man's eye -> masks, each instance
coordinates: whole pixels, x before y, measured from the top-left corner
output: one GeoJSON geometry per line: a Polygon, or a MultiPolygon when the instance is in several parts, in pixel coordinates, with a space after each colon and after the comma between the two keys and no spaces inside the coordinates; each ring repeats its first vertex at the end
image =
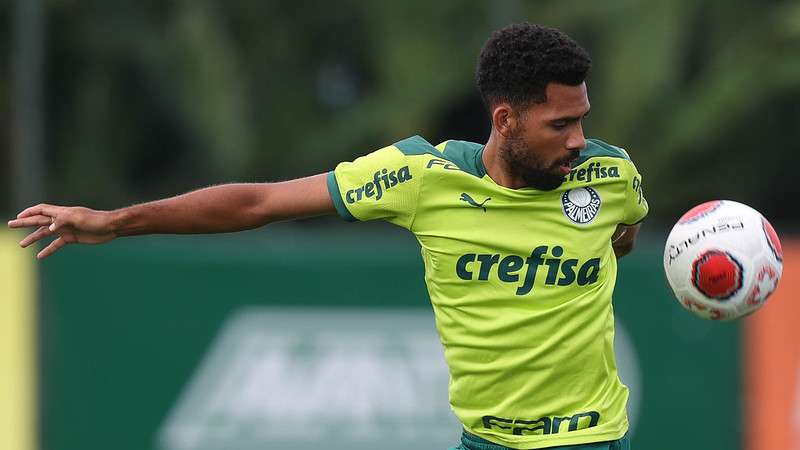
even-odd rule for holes
{"type": "Polygon", "coordinates": [[[556,129],[562,129],[564,128],[569,124],[565,121],[554,121],[556,122],[551,122],[551,126],[556,129]]]}

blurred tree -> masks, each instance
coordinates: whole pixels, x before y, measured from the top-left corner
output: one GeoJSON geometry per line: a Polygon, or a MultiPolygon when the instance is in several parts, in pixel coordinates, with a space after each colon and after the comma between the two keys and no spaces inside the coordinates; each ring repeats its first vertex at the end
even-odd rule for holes
{"type": "MultiPolygon", "coordinates": [[[[534,2],[461,0],[387,2],[298,0],[292,2],[194,1],[163,2],[148,0],[137,2],[52,0],[47,4],[48,42],[47,88],[50,201],[87,203],[99,207],[112,207],[183,191],[204,184],[236,180],[247,181],[275,180],[329,170],[338,163],[418,132],[433,141],[449,138],[486,139],[489,122],[474,88],[474,68],[478,50],[493,28],[524,19],[562,28],[588,48],[595,62],[589,83],[594,112],[587,123],[587,134],[629,148],[643,173],[654,221],[670,222],[691,204],[712,198],[734,198],[751,204],[772,218],[795,223],[800,218],[793,208],[784,208],[784,198],[797,192],[791,171],[792,148],[800,137],[800,5],[794,0],[675,0],[671,2],[548,0],[534,2]]],[[[0,16],[9,17],[7,6],[0,6],[0,16]]],[[[8,85],[8,75],[3,73],[0,83],[8,85]]]]}

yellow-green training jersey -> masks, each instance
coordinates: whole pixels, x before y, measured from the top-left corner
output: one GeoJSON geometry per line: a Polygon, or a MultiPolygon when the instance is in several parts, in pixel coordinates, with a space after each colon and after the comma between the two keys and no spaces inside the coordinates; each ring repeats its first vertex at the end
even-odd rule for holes
{"type": "Polygon", "coordinates": [[[549,192],[532,188],[510,189],[497,184],[488,176],[482,161],[483,145],[462,141],[447,141],[435,147],[417,135],[338,166],[328,176],[328,187],[338,213],[349,220],[383,219],[412,231],[421,245],[426,282],[450,375],[449,391],[451,407],[467,431],[485,439],[511,448],[532,449],[620,439],[627,430],[626,402],[629,392],[619,379],[613,350],[614,326],[612,299],[618,265],[610,241],[618,224],[635,224],[642,220],[649,210],[641,188],[641,178],[625,150],[591,138],[562,186],[549,192]]]}

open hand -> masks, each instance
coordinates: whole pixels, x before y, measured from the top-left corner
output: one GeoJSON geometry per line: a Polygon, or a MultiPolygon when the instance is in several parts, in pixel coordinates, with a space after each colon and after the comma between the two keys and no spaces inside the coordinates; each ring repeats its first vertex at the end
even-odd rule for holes
{"type": "Polygon", "coordinates": [[[48,236],[56,236],[58,237],[37,254],[37,259],[43,259],[70,243],[98,244],[110,241],[116,237],[111,224],[111,213],[104,211],[98,211],[82,207],[68,207],[40,204],[26,209],[18,214],[17,218],[8,222],[9,228],[39,227],[20,242],[21,247],[26,247],[48,236]]]}

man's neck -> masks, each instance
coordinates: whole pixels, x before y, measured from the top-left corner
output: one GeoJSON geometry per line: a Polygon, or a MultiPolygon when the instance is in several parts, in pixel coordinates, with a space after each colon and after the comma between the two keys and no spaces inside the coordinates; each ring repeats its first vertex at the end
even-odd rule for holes
{"type": "Polygon", "coordinates": [[[508,164],[500,154],[500,143],[503,137],[493,130],[485,146],[482,157],[482,160],[488,175],[495,183],[501,186],[512,189],[518,189],[528,186],[523,179],[513,175],[508,164]]]}

